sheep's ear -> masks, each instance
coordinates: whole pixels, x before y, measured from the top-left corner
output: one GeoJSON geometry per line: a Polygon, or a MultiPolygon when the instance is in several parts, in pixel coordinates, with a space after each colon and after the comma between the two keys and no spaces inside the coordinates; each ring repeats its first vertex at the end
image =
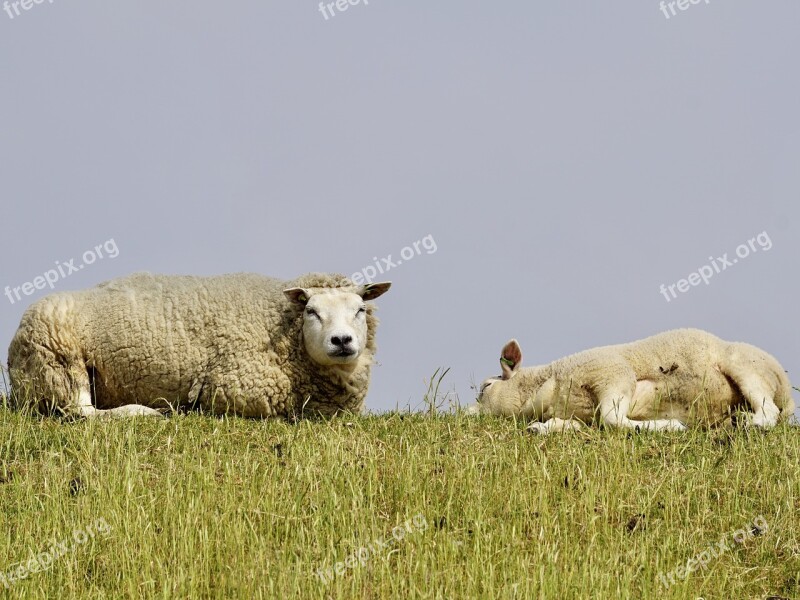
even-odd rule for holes
{"type": "Polygon", "coordinates": [[[380,283],[373,283],[365,284],[358,293],[365,301],[373,300],[379,297],[388,291],[391,286],[391,282],[384,282],[380,283]]]}
{"type": "Polygon", "coordinates": [[[503,347],[500,360],[502,372],[502,380],[510,380],[519,371],[522,361],[522,351],[517,341],[513,338],[503,347]]]}
{"type": "Polygon", "coordinates": [[[310,294],[308,290],[300,287],[296,287],[294,288],[290,288],[283,291],[286,297],[291,301],[295,303],[300,305],[305,306],[308,301],[310,294]]]}

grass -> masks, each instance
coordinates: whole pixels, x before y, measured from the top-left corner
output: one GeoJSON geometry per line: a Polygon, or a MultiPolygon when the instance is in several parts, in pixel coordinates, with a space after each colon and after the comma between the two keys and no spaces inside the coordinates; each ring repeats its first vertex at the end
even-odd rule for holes
{"type": "Polygon", "coordinates": [[[682,598],[800,598],[800,428],[783,425],[769,432],[720,430],[639,435],[596,430],[542,438],[525,433],[523,424],[498,418],[398,413],[297,423],[210,418],[192,414],[160,420],[84,421],[69,423],[0,410],[0,565],[3,575],[60,541],[71,546],[49,568],[0,586],[0,593],[22,598],[682,598]],[[728,547],[696,571],[666,588],[660,578],[721,541],[728,547]]]}

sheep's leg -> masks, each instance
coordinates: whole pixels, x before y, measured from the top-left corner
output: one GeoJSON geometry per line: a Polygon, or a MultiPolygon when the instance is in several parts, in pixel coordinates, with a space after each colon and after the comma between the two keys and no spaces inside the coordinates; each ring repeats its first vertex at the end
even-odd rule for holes
{"type": "Polygon", "coordinates": [[[129,405],[124,405],[116,408],[101,410],[95,409],[95,413],[94,416],[100,418],[122,418],[138,416],[163,417],[162,413],[155,409],[142,405],[133,404],[129,405]]]}
{"type": "MultiPolygon", "coordinates": [[[[99,410],[92,404],[91,387],[89,372],[80,347],[75,342],[74,336],[68,335],[69,326],[56,322],[57,327],[45,318],[32,317],[24,321],[12,340],[9,350],[9,365],[15,405],[21,407],[29,405],[46,414],[56,413],[71,417],[117,417],[137,415],[161,415],[155,410],[141,405],[129,405],[107,410],[99,410]],[[51,330],[61,330],[62,336],[55,338],[50,334],[51,330]]],[[[59,307],[50,307],[50,313],[60,314],[59,307]]]]}
{"type": "Polygon", "coordinates": [[[107,410],[99,410],[92,404],[91,383],[87,366],[81,348],[70,331],[70,325],[57,320],[52,322],[53,315],[60,315],[68,310],[53,300],[55,304],[42,308],[42,315],[35,315],[24,319],[9,348],[9,367],[15,406],[21,407],[29,405],[46,414],[56,413],[71,417],[118,417],[138,415],[160,415],[159,411],[140,405],[129,405],[107,410]],[[50,331],[60,331],[60,336],[53,336],[50,331]]]}
{"type": "Polygon", "coordinates": [[[581,430],[582,426],[581,422],[574,419],[566,420],[555,417],[543,422],[535,422],[528,425],[527,430],[532,433],[543,434],[547,434],[553,431],[581,430]]]}
{"type": "Polygon", "coordinates": [[[89,388],[90,383],[87,369],[78,349],[55,345],[47,335],[42,339],[41,330],[50,331],[44,326],[37,328],[35,322],[22,325],[13,339],[9,351],[9,366],[14,404],[19,408],[32,407],[45,414],[55,413],[81,415],[92,410],[89,388]]]}
{"type": "Polygon", "coordinates": [[[123,418],[133,416],[162,416],[160,412],[154,409],[141,405],[134,404],[121,406],[116,408],[102,410],[95,408],[92,404],[90,390],[81,390],[78,399],[77,403],[71,406],[67,413],[88,418],[123,418]]]}
{"type": "Polygon", "coordinates": [[[622,391],[608,392],[601,394],[599,403],[600,419],[605,426],[616,428],[634,429],[642,431],[682,431],[688,428],[677,419],[632,420],[627,416],[630,409],[631,401],[634,389],[622,391]]]}
{"type": "Polygon", "coordinates": [[[79,391],[77,402],[67,408],[64,412],[68,414],[84,417],[91,417],[96,415],[99,411],[92,404],[90,391],[87,389],[79,391]]]}

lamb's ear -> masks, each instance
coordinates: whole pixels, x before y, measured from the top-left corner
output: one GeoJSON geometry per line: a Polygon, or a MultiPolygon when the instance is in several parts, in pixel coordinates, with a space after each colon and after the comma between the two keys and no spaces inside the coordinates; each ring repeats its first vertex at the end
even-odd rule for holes
{"type": "Polygon", "coordinates": [[[502,372],[502,380],[510,380],[519,371],[522,361],[522,351],[517,341],[513,338],[503,347],[500,360],[502,372]]]}
{"type": "Polygon", "coordinates": [[[286,297],[291,301],[304,307],[308,301],[310,294],[308,290],[304,288],[296,287],[294,288],[290,288],[283,291],[286,297]]]}
{"type": "Polygon", "coordinates": [[[391,282],[384,282],[380,283],[373,283],[365,284],[357,293],[366,301],[373,300],[379,297],[388,291],[391,286],[391,282]]]}

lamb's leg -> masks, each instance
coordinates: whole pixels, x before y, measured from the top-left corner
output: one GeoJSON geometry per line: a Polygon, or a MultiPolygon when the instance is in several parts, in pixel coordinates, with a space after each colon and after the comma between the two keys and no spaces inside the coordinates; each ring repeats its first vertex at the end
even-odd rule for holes
{"type": "Polygon", "coordinates": [[[777,424],[780,413],[780,410],[775,403],[773,399],[773,393],[760,376],[754,373],[737,381],[740,391],[752,409],[753,413],[747,415],[747,425],[765,428],[773,427],[777,424]]]}
{"type": "Polygon", "coordinates": [[[627,416],[630,409],[631,402],[635,387],[635,381],[630,390],[624,389],[613,391],[609,390],[601,393],[599,401],[600,419],[605,426],[617,428],[635,429],[641,431],[658,431],[662,430],[673,431],[682,431],[688,428],[677,419],[632,420],[627,416]]]}
{"type": "Polygon", "coordinates": [[[761,350],[745,344],[731,344],[727,355],[720,365],[720,370],[738,386],[739,390],[752,409],[753,413],[747,415],[747,424],[758,427],[769,428],[777,424],[780,414],[780,410],[774,400],[776,394],[781,387],[776,375],[771,369],[770,362],[761,350]]]}
{"type": "Polygon", "coordinates": [[[582,426],[581,422],[574,419],[566,420],[555,417],[543,422],[535,422],[528,425],[527,430],[532,433],[543,434],[547,434],[553,431],[581,430],[582,426]]]}

